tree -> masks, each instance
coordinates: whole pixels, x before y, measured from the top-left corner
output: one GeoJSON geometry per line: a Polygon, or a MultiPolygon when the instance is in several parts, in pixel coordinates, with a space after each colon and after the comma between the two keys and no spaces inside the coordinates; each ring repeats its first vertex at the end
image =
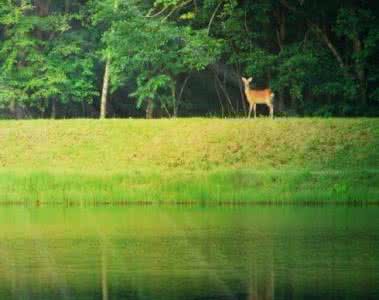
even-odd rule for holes
{"type": "Polygon", "coordinates": [[[276,95],[275,104],[283,115],[379,115],[379,66],[376,55],[379,51],[379,5],[374,1],[353,0],[343,1],[255,0],[124,0],[0,0],[0,115],[8,117],[48,117],[97,116],[99,111],[102,118],[107,116],[142,116],[144,107],[146,117],[164,114],[168,116],[205,114],[237,116],[246,113],[246,101],[243,95],[241,76],[254,76],[254,88],[271,87],[276,95]]]}
{"type": "Polygon", "coordinates": [[[107,32],[104,36],[113,63],[110,69],[113,76],[111,81],[114,90],[128,81],[136,77],[136,90],[129,95],[136,97],[138,107],[148,102],[148,115],[152,114],[153,106],[159,104],[166,111],[168,115],[176,117],[181,104],[184,89],[191,72],[202,70],[215,61],[220,53],[221,45],[220,41],[209,37],[205,30],[194,30],[188,26],[180,26],[163,18],[154,18],[141,14],[141,10],[136,8],[130,9],[124,19],[114,22],[112,30],[107,32]]]}
{"type": "Polygon", "coordinates": [[[33,6],[30,1],[23,1],[19,4],[2,0],[2,6],[0,22],[3,27],[5,39],[0,48],[0,58],[2,65],[0,79],[2,89],[0,100],[4,105],[10,104],[11,108],[20,107],[37,109],[42,117],[50,106],[51,116],[55,118],[57,101],[63,104],[73,102],[90,102],[96,93],[94,84],[93,59],[87,52],[85,37],[80,28],[73,28],[71,24],[81,22],[81,17],[76,14],[69,14],[66,7],[62,8],[48,3],[36,1],[33,6]],[[52,14],[50,10],[55,10],[52,14]]]}

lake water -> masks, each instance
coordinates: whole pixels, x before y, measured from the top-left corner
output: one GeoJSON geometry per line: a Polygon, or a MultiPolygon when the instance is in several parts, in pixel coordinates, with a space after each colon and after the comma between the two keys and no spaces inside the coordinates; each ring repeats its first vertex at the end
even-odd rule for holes
{"type": "Polygon", "coordinates": [[[272,206],[253,206],[249,207],[230,208],[119,207],[113,208],[0,208],[0,299],[214,299],[379,299],[379,207],[362,207],[326,206],[320,207],[272,206]]]}

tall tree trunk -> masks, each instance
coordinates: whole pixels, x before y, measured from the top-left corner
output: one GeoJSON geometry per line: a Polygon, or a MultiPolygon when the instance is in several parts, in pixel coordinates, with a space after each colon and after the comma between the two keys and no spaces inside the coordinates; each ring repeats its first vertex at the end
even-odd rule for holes
{"type": "Polygon", "coordinates": [[[104,119],[106,116],[106,112],[108,93],[109,88],[110,70],[110,59],[108,56],[106,63],[104,75],[103,79],[103,83],[101,99],[100,118],[100,119],[104,119]]]}
{"type": "Polygon", "coordinates": [[[298,109],[298,102],[296,98],[292,95],[290,94],[292,93],[289,93],[290,103],[289,108],[291,111],[291,113],[297,113],[298,109]]]}
{"type": "Polygon", "coordinates": [[[9,108],[10,114],[12,118],[16,118],[16,104],[15,100],[11,100],[10,105],[9,103],[9,108]]]}
{"type": "Polygon", "coordinates": [[[52,98],[51,103],[51,119],[55,119],[56,117],[56,98],[54,98],[56,97],[52,98]]]}
{"type": "MultiPolygon", "coordinates": [[[[103,80],[103,85],[101,99],[100,115],[100,119],[102,119],[106,118],[107,101],[109,89],[110,72],[110,68],[111,60],[110,55],[108,54],[106,62],[104,75],[103,80]]],[[[118,0],[114,0],[113,4],[114,4],[113,10],[116,11],[118,7],[118,0]]]]}
{"type": "Polygon", "coordinates": [[[107,251],[106,247],[105,242],[103,242],[101,254],[101,275],[102,295],[102,300],[107,300],[109,299],[108,282],[108,270],[107,255],[107,251]]]}
{"type": "Polygon", "coordinates": [[[281,113],[285,111],[285,105],[284,96],[284,92],[281,88],[278,93],[278,102],[277,111],[281,112],[281,113]]]}
{"type": "MultiPolygon", "coordinates": [[[[285,8],[279,6],[277,10],[273,11],[277,21],[276,37],[280,53],[283,49],[285,40],[287,35],[286,24],[286,11],[284,11],[285,8]]],[[[282,88],[280,88],[277,94],[278,103],[277,107],[279,112],[283,112],[285,109],[285,98],[284,100],[285,90],[282,88]]]]}
{"type": "MultiPolygon", "coordinates": [[[[225,116],[225,111],[224,106],[222,102],[222,98],[219,91],[218,85],[216,79],[216,77],[214,77],[214,79],[215,91],[216,91],[219,102],[220,103],[221,113],[222,118],[226,117],[225,116]]],[[[243,97],[243,101],[245,101],[244,99],[243,97]]]]}
{"type": "Polygon", "coordinates": [[[359,84],[359,92],[361,100],[362,105],[366,106],[367,104],[367,85],[366,74],[364,66],[359,58],[359,54],[361,53],[362,49],[362,44],[361,40],[357,37],[353,40],[353,49],[356,56],[357,57],[355,63],[355,70],[359,84]]]}
{"type": "Polygon", "coordinates": [[[277,24],[276,33],[276,40],[277,40],[280,51],[282,51],[284,46],[284,41],[287,35],[286,24],[286,15],[282,7],[278,7],[278,9],[274,10],[274,15],[276,19],[277,24]]]}
{"type": "Polygon", "coordinates": [[[24,118],[25,114],[23,108],[18,104],[17,104],[15,100],[12,100],[9,106],[10,115],[15,119],[20,119],[24,118]]]}
{"type": "Polygon", "coordinates": [[[64,8],[66,16],[68,13],[69,15],[70,7],[70,0],[65,0],[65,3],[64,8]]]}
{"type": "Polygon", "coordinates": [[[176,98],[177,106],[179,106],[182,102],[182,101],[184,90],[191,75],[187,75],[184,80],[182,85],[176,98]]]}
{"type": "Polygon", "coordinates": [[[150,99],[147,99],[146,117],[146,119],[151,119],[153,118],[154,106],[153,100],[149,98],[150,99]]]}
{"type": "Polygon", "coordinates": [[[87,106],[87,103],[83,101],[82,103],[81,101],[82,113],[82,114],[84,118],[88,117],[87,112],[87,108],[86,110],[87,106]]]}
{"type": "Polygon", "coordinates": [[[217,72],[217,71],[214,67],[213,69],[213,73],[215,77],[214,77],[221,91],[228,103],[229,104],[228,109],[229,113],[227,114],[236,116],[237,114],[237,113],[233,105],[229,94],[226,87],[219,78],[217,72]]]}
{"type": "MultiPolygon", "coordinates": [[[[244,89],[240,78],[241,76],[241,68],[240,64],[236,64],[235,70],[236,68],[236,74],[238,74],[238,86],[240,95],[241,103],[242,103],[243,115],[246,116],[247,114],[246,102],[244,93],[244,89]]],[[[236,112],[239,114],[239,111],[236,112]]],[[[217,91],[217,86],[216,89],[217,91]]]]}
{"type": "Polygon", "coordinates": [[[51,4],[51,0],[38,0],[34,2],[39,16],[48,16],[49,14],[51,4]]]}
{"type": "Polygon", "coordinates": [[[171,93],[173,104],[173,115],[172,113],[173,118],[176,118],[178,115],[178,104],[176,100],[177,100],[176,97],[176,87],[174,83],[171,87],[171,93]]]}

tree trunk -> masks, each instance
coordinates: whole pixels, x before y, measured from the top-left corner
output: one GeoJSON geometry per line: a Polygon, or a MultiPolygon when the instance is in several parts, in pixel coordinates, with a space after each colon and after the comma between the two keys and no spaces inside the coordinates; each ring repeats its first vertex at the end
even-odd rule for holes
{"type": "Polygon", "coordinates": [[[277,105],[278,109],[277,110],[282,113],[283,112],[285,111],[285,105],[284,96],[284,92],[281,88],[278,93],[278,107],[277,105]]]}
{"type": "Polygon", "coordinates": [[[65,0],[65,3],[64,8],[66,16],[68,13],[69,15],[70,7],[70,1],[69,0],[65,0]]]}
{"type": "Polygon", "coordinates": [[[181,87],[178,95],[176,100],[177,104],[178,107],[181,104],[183,96],[184,90],[190,77],[190,75],[187,75],[185,78],[181,87]]]}
{"type": "Polygon", "coordinates": [[[152,119],[153,117],[154,108],[154,104],[152,99],[147,99],[146,117],[146,119],[152,119]]]}
{"type": "MultiPolygon", "coordinates": [[[[216,91],[219,102],[220,103],[221,113],[222,118],[226,117],[225,116],[225,111],[224,106],[222,102],[222,98],[219,91],[218,85],[215,77],[214,79],[215,91],[216,91]]],[[[244,99],[243,97],[243,101],[245,101],[244,99]]]]}
{"type": "MultiPolygon", "coordinates": [[[[361,99],[361,101],[362,105],[366,106],[367,104],[367,87],[366,74],[364,66],[360,60],[359,58],[356,58],[355,65],[355,70],[359,84],[359,92],[361,99]]],[[[361,54],[362,48],[362,44],[359,38],[355,38],[353,41],[353,47],[356,57],[359,57],[360,52],[361,54]]]]}
{"type": "Polygon", "coordinates": [[[15,100],[11,100],[10,104],[9,105],[9,109],[11,117],[16,118],[16,104],[15,100]]]}
{"type": "MultiPolygon", "coordinates": [[[[241,103],[242,103],[243,115],[246,116],[247,114],[246,102],[245,98],[244,89],[240,78],[241,76],[241,68],[239,64],[236,64],[235,70],[236,68],[236,74],[238,74],[238,86],[240,95],[241,103]]],[[[239,114],[239,110],[237,110],[238,116],[239,114]]],[[[217,88],[216,89],[217,91],[217,88]]]]}
{"type": "MultiPolygon", "coordinates": [[[[104,75],[103,80],[103,85],[101,99],[100,115],[100,119],[105,119],[106,117],[107,102],[109,87],[110,73],[110,69],[111,59],[109,53],[106,62],[104,75]]],[[[114,5],[113,10],[116,11],[118,7],[118,0],[114,0],[114,5]]]]}
{"type": "Polygon", "coordinates": [[[101,260],[101,275],[102,295],[102,300],[107,300],[109,299],[108,282],[108,271],[107,254],[106,245],[103,244],[101,247],[102,247],[101,260]]]}
{"type": "Polygon", "coordinates": [[[103,83],[101,99],[100,118],[101,119],[107,118],[106,117],[107,99],[109,87],[110,71],[110,59],[109,56],[106,62],[105,70],[103,79],[103,83]]]}
{"type": "Polygon", "coordinates": [[[173,110],[173,116],[172,114],[173,118],[177,118],[178,114],[178,108],[176,105],[173,110]]]}
{"type": "Polygon", "coordinates": [[[171,87],[171,91],[173,104],[173,115],[172,113],[173,118],[176,118],[178,115],[178,104],[176,100],[177,100],[176,97],[176,87],[174,83],[171,87]]]}
{"type": "Polygon", "coordinates": [[[56,117],[56,98],[52,98],[51,103],[51,119],[55,119],[56,117]]]}
{"type": "Polygon", "coordinates": [[[86,110],[87,104],[87,103],[83,101],[82,103],[81,101],[82,113],[82,114],[84,118],[88,117],[87,112],[87,108],[86,110]]]}
{"type": "MultiPolygon", "coordinates": [[[[282,7],[277,7],[279,8],[275,11],[275,15],[277,20],[277,30],[276,30],[278,46],[279,46],[280,52],[283,50],[284,45],[287,34],[286,27],[286,13],[282,7]]],[[[277,96],[278,101],[277,110],[282,113],[285,109],[285,98],[284,100],[285,91],[281,87],[278,92],[278,98],[277,96]]]]}
{"type": "Polygon", "coordinates": [[[219,78],[216,72],[214,72],[215,79],[229,105],[228,107],[229,115],[233,115],[236,116],[237,114],[237,113],[233,105],[230,97],[225,86],[224,86],[222,82],[219,78]]]}
{"type": "Polygon", "coordinates": [[[289,93],[289,97],[290,101],[289,101],[290,103],[289,108],[292,114],[293,113],[297,113],[298,106],[298,102],[296,98],[292,95],[290,94],[292,93],[289,93]]]}
{"type": "Polygon", "coordinates": [[[9,109],[11,117],[15,119],[20,119],[24,118],[25,114],[23,108],[18,104],[17,104],[15,100],[12,100],[9,106],[9,109]]]}
{"type": "Polygon", "coordinates": [[[280,51],[282,51],[285,39],[287,34],[286,27],[286,15],[284,11],[279,6],[278,9],[274,11],[274,14],[276,18],[277,22],[276,35],[278,44],[280,51]]]}

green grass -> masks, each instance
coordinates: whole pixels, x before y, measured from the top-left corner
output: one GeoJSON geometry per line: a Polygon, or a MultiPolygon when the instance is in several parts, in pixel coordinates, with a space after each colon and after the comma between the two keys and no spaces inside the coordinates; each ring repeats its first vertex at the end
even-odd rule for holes
{"type": "Polygon", "coordinates": [[[0,121],[0,203],[58,203],[62,204],[125,203],[133,202],[146,203],[160,203],[227,204],[247,202],[270,202],[379,201],[379,119],[282,119],[270,120],[265,118],[255,120],[237,119],[195,119],[159,120],[148,121],[144,120],[66,120],[0,121]]]}

